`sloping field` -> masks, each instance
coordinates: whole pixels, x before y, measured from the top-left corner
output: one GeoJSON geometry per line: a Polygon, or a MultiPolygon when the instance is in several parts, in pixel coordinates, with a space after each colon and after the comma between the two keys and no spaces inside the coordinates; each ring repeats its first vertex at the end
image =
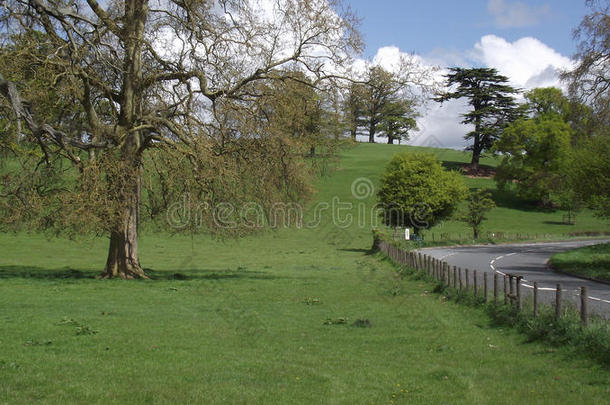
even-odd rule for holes
{"type": "MultiPolygon", "coordinates": [[[[205,236],[143,235],[141,242],[141,261],[155,279],[138,282],[95,280],[105,261],[105,239],[58,240],[30,234],[0,235],[0,404],[61,403],[268,403],[273,404],[486,403],[605,403],[610,393],[610,372],[568,350],[527,343],[513,331],[492,326],[482,312],[443,301],[424,282],[400,280],[392,265],[367,251],[371,245],[373,189],[386,162],[400,146],[363,145],[344,151],[338,170],[318,182],[315,198],[308,205],[302,229],[283,229],[235,241],[214,241],[205,236]]],[[[518,229],[520,224],[564,233],[563,225],[553,224],[562,214],[500,206],[491,213],[488,228],[518,229]]],[[[585,212],[570,229],[599,230],[606,228],[585,212]]],[[[452,151],[437,151],[446,162],[467,162],[467,155],[452,151]]],[[[491,180],[471,179],[472,186],[494,186],[491,180]]],[[[462,225],[448,221],[442,226],[458,228],[462,225]]]]}

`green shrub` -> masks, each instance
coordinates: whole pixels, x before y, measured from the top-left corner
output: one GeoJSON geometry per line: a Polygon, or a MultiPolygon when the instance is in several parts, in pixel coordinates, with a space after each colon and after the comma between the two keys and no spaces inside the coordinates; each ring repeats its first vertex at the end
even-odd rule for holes
{"type": "Polygon", "coordinates": [[[378,197],[383,214],[383,222],[387,225],[395,227],[413,227],[416,234],[422,229],[427,229],[443,219],[452,215],[458,203],[466,197],[467,189],[460,174],[445,170],[439,161],[431,154],[419,153],[401,153],[395,155],[387,166],[382,176],[378,197]]]}

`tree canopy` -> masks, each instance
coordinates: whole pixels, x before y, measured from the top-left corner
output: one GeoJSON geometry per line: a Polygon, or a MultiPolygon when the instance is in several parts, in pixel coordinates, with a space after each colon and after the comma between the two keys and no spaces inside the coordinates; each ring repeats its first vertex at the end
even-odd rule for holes
{"type": "Polygon", "coordinates": [[[2,53],[25,51],[33,64],[43,72],[41,86],[12,73],[5,63],[0,64],[0,93],[3,97],[3,112],[15,125],[22,146],[12,145],[10,152],[19,160],[19,168],[3,174],[0,191],[3,224],[27,224],[36,228],[91,230],[111,236],[104,277],[145,277],[138,255],[137,238],[142,208],[153,207],[156,213],[173,202],[185,201],[184,213],[196,213],[196,224],[233,233],[248,226],[239,205],[251,203],[263,208],[299,197],[307,189],[298,158],[309,145],[282,131],[286,126],[261,114],[259,101],[274,81],[290,78],[303,81],[294,72],[305,72],[313,87],[334,78],[361,43],[353,16],[336,1],[281,1],[269,10],[262,10],[252,2],[239,0],[150,2],[146,0],[112,1],[99,3],[95,0],[5,0],[0,15],[1,21],[14,36],[3,37],[2,53]],[[54,104],[48,112],[45,99],[54,104]],[[142,195],[151,201],[142,205],[142,195]]]}
{"type": "Polygon", "coordinates": [[[389,138],[387,143],[392,143],[396,139],[409,140],[409,131],[417,129],[415,120],[419,115],[417,108],[428,93],[433,91],[435,85],[432,76],[434,69],[423,67],[414,57],[403,57],[393,71],[388,70],[378,65],[369,66],[365,72],[363,77],[356,80],[350,87],[344,103],[344,109],[347,125],[353,140],[361,127],[366,132],[369,142],[374,143],[377,135],[389,138]]]}
{"type": "Polygon", "coordinates": [[[473,231],[473,235],[474,239],[479,239],[481,228],[483,221],[487,219],[486,213],[496,206],[495,202],[493,200],[489,191],[485,189],[480,189],[470,193],[467,199],[467,208],[457,218],[469,225],[473,231]]]}

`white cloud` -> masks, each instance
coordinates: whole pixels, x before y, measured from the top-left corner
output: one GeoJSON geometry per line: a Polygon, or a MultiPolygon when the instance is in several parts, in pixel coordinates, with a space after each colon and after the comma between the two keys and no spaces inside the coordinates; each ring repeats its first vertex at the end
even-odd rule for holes
{"type": "Polygon", "coordinates": [[[475,45],[470,57],[476,62],[484,66],[496,68],[500,73],[508,77],[512,85],[523,88],[530,88],[542,86],[556,86],[560,84],[557,73],[561,70],[571,68],[573,63],[571,59],[562,55],[535,38],[526,37],[513,42],[509,42],[502,38],[492,35],[486,35],[475,45]]]}
{"type": "Polygon", "coordinates": [[[530,6],[527,4],[519,1],[513,2],[508,2],[504,0],[489,0],[488,5],[488,11],[494,18],[495,23],[498,27],[503,28],[524,27],[536,25],[541,19],[550,13],[550,6],[546,4],[539,6],[530,6]]]}

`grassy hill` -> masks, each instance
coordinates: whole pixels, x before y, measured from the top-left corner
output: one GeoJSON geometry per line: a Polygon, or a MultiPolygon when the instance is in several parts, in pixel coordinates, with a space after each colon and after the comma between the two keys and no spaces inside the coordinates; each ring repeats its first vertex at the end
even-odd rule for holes
{"type": "MultiPolygon", "coordinates": [[[[384,145],[361,145],[344,151],[338,169],[317,183],[314,200],[308,204],[303,228],[272,231],[237,241],[215,241],[206,236],[142,235],[141,260],[155,280],[136,282],[92,279],[103,268],[106,245],[105,239],[57,240],[38,235],[0,235],[0,403],[322,403],[326,404],[411,403],[577,403],[604,403],[610,394],[609,371],[566,350],[525,343],[514,331],[493,327],[483,312],[455,305],[429,293],[425,282],[400,280],[389,262],[370,254],[373,194],[355,186],[374,186],[391,155],[404,147],[384,145]],[[332,204],[343,209],[333,215],[332,204]]],[[[499,206],[490,214],[489,229],[519,229],[517,222],[561,234],[565,229],[599,230],[608,229],[585,212],[573,227],[551,223],[561,221],[561,213],[547,213],[499,206]]],[[[446,162],[467,162],[468,156],[458,151],[434,151],[446,162]]],[[[472,186],[493,186],[492,180],[468,179],[472,186]]],[[[443,229],[460,229],[461,224],[446,222],[443,229]]]]}

